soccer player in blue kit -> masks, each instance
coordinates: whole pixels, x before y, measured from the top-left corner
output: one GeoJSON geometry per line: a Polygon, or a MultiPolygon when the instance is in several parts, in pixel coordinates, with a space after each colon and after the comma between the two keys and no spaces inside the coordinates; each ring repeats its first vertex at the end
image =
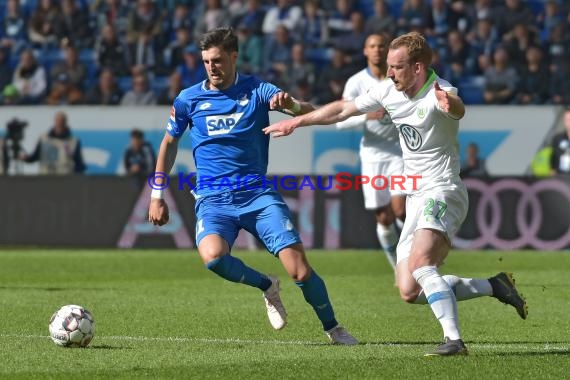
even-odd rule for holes
{"type": "MultiPolygon", "coordinates": [[[[199,253],[206,267],[224,279],[258,288],[263,292],[269,320],[275,330],[283,329],[287,322],[287,315],[279,295],[279,279],[257,271],[229,253],[241,228],[255,235],[274,256],[278,257],[287,272],[301,290],[305,299],[313,308],[331,342],[336,344],[353,345],[359,343],[336,319],[325,284],[308,262],[298,233],[293,226],[289,209],[279,193],[265,183],[268,160],[269,137],[262,130],[269,125],[268,110],[277,109],[294,116],[314,110],[312,104],[299,102],[278,88],[255,77],[237,73],[238,41],[233,31],[227,28],[219,28],[204,34],[199,43],[208,79],[182,91],[175,100],[157,159],[156,172],[169,173],[175,161],[178,142],[185,130],[189,128],[197,172],[194,194],[196,198],[196,240],[199,253]]],[[[168,222],[168,209],[161,190],[153,190],[149,210],[149,221],[156,225],[163,225],[168,222]]]]}

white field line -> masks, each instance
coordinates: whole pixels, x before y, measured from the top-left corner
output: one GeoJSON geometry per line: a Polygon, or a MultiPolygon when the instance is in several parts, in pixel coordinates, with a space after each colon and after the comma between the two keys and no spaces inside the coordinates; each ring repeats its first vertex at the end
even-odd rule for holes
{"type": "MultiPolygon", "coordinates": [[[[293,340],[289,341],[281,340],[252,340],[236,338],[204,338],[182,337],[156,337],[134,336],[97,336],[95,341],[118,341],[153,342],[190,342],[220,344],[248,344],[257,345],[261,344],[270,345],[329,345],[329,343],[323,342],[305,341],[293,340]]],[[[565,343],[537,343],[533,344],[525,343],[471,343],[466,344],[471,348],[484,349],[504,349],[535,350],[537,349],[555,351],[569,351],[569,346],[565,343]]],[[[363,346],[407,347],[421,346],[421,344],[417,344],[386,342],[360,344],[363,346]]],[[[49,339],[50,336],[17,334],[0,334],[0,338],[37,339],[49,339]]],[[[431,345],[427,341],[424,345],[431,345]]]]}

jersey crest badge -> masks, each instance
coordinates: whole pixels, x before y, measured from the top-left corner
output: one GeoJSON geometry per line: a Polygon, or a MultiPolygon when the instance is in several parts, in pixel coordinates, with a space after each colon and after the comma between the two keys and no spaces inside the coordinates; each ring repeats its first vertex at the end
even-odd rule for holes
{"type": "Polygon", "coordinates": [[[423,119],[426,115],[426,109],[424,108],[418,108],[417,111],[417,116],[421,119],[423,119]]]}
{"type": "Polygon", "coordinates": [[[238,105],[243,106],[247,105],[249,101],[246,94],[240,94],[239,96],[238,94],[238,99],[237,101],[238,105]]]}

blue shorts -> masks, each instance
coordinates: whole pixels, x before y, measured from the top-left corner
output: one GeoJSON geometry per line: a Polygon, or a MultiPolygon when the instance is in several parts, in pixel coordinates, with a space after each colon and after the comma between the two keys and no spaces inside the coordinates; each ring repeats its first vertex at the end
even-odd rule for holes
{"type": "Polygon", "coordinates": [[[271,188],[236,191],[231,191],[199,198],[196,203],[195,210],[197,218],[196,229],[196,244],[199,245],[201,239],[210,234],[217,234],[226,240],[231,248],[234,243],[240,229],[245,229],[262,242],[269,252],[276,256],[282,249],[297,243],[301,243],[300,237],[293,225],[290,211],[280,194],[271,188]]]}

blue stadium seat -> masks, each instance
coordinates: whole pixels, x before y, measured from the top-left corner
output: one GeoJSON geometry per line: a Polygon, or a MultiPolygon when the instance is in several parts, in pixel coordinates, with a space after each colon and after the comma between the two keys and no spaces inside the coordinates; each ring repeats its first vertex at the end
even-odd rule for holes
{"type": "Polygon", "coordinates": [[[126,92],[132,89],[132,85],[133,79],[131,76],[122,76],[117,79],[118,88],[119,87],[120,88],[122,92],[126,92]]]}
{"type": "Polygon", "coordinates": [[[151,86],[154,92],[158,95],[164,89],[168,87],[169,76],[155,76],[151,82],[151,86]]]}

